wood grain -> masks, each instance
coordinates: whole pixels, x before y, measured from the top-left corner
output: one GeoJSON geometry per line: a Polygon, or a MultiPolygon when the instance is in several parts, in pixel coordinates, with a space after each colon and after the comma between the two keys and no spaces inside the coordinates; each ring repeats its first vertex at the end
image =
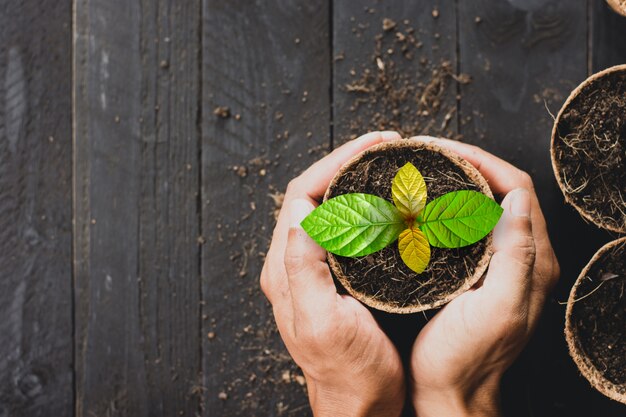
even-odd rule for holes
{"type": "Polygon", "coordinates": [[[259,275],[274,224],[273,213],[277,205],[270,196],[283,191],[288,181],[299,173],[326,150],[329,142],[330,87],[329,2],[284,1],[258,2],[204,0],[203,8],[202,185],[202,228],[206,243],[202,249],[204,370],[205,416],[304,416],[310,413],[301,374],[288,355],[276,331],[271,310],[259,287],[259,275]],[[229,117],[222,107],[229,107],[229,117]]]}
{"type": "MultiPolygon", "coordinates": [[[[588,75],[615,65],[626,63],[626,42],[622,41],[626,38],[626,18],[612,11],[605,1],[589,1],[589,36],[588,65],[588,75]]],[[[567,376],[572,375],[572,380],[576,382],[569,394],[574,391],[570,407],[580,413],[593,413],[611,417],[623,416],[625,406],[608,399],[590,386],[570,361],[567,376]]],[[[600,248],[599,242],[595,247],[589,249],[579,262],[586,263],[591,259],[592,254],[591,250],[596,250],[600,248]]],[[[602,233],[602,243],[618,237],[602,233]]]]}
{"type": "Polygon", "coordinates": [[[429,134],[437,136],[456,136],[456,98],[457,84],[450,75],[456,73],[456,9],[454,3],[445,1],[415,2],[394,0],[385,2],[373,1],[360,2],[358,7],[349,2],[334,2],[333,9],[333,124],[335,142],[339,144],[366,132],[376,130],[398,130],[406,137],[421,134],[429,134]],[[442,89],[438,111],[432,111],[432,101],[422,108],[423,93],[429,89],[435,90],[442,89]],[[449,68],[450,73],[443,77],[443,82],[437,82],[435,73],[444,71],[449,68]],[[369,79],[364,89],[362,83],[364,79],[369,79]]]}
{"type": "MultiPolygon", "coordinates": [[[[333,2],[333,141],[336,146],[356,136],[375,130],[398,130],[405,137],[422,134],[452,137],[457,136],[457,84],[453,78],[457,69],[457,53],[456,8],[454,3],[445,1],[415,2],[394,0],[385,2],[373,1],[360,2],[358,8],[352,2],[333,2]],[[428,97],[425,107],[423,101],[429,91],[439,91],[436,99],[428,97]],[[450,71],[442,77],[443,70],[450,71]]],[[[412,345],[419,330],[426,322],[424,314],[404,315],[400,316],[372,310],[378,322],[397,346],[404,361],[408,361],[412,345]]],[[[407,405],[402,416],[414,416],[414,411],[407,405]]]]}
{"type": "Polygon", "coordinates": [[[605,1],[591,1],[589,5],[590,15],[589,21],[590,25],[589,29],[591,38],[590,41],[591,50],[589,52],[591,68],[591,72],[597,72],[611,66],[626,63],[626,28],[626,17],[620,15],[613,11],[605,1]]]}
{"type": "Polygon", "coordinates": [[[69,416],[72,412],[72,362],[71,183],[71,1],[24,1],[20,2],[2,2],[0,14],[0,416],[69,416]]]}
{"type": "Polygon", "coordinates": [[[80,0],[75,3],[75,164],[74,168],[76,301],[76,416],[195,416],[200,408],[198,384],[201,367],[200,346],[199,214],[197,207],[199,187],[198,162],[199,136],[199,2],[147,1],[136,2],[80,0]]]}
{"type": "MultiPolygon", "coordinates": [[[[573,209],[564,205],[550,167],[548,148],[552,118],[571,90],[590,73],[626,61],[626,19],[610,11],[603,0],[428,1],[313,2],[280,0],[275,2],[142,0],[0,1],[0,412],[0,416],[308,416],[310,411],[300,371],[288,355],[275,328],[271,309],[259,289],[258,278],[286,183],[334,146],[369,130],[385,129],[400,119],[403,135],[426,133],[463,137],[532,173],[562,269],[562,278],[533,341],[505,378],[502,401],[509,416],[623,416],[623,408],[590,388],[569,357],[562,337],[564,308],[555,301],[564,300],[577,274],[599,246],[612,237],[583,222],[573,209]],[[393,68],[411,95],[389,105],[385,91],[364,91],[359,81],[367,71],[374,77],[393,68]],[[427,86],[442,88],[437,112],[425,114],[419,99],[427,86]],[[432,84],[433,73],[445,63],[450,70],[446,83],[432,84]],[[409,55],[402,49],[408,35],[413,36],[409,55]]],[[[424,317],[374,314],[406,357],[424,317]]]]}
{"type": "Polygon", "coordinates": [[[586,402],[590,394],[582,391],[563,340],[564,308],[554,301],[566,299],[568,291],[582,267],[607,237],[592,226],[585,224],[572,208],[564,205],[562,195],[554,179],[549,157],[549,148],[552,119],[573,88],[586,77],[587,57],[587,2],[582,0],[563,2],[547,0],[523,1],[509,0],[505,2],[459,2],[459,32],[460,70],[472,76],[473,82],[461,87],[460,130],[465,141],[476,144],[529,172],[533,178],[556,252],[562,266],[562,279],[553,300],[548,303],[542,322],[532,342],[507,375],[503,387],[503,403],[510,416],[581,416],[606,411],[606,405],[593,411],[586,402]]]}

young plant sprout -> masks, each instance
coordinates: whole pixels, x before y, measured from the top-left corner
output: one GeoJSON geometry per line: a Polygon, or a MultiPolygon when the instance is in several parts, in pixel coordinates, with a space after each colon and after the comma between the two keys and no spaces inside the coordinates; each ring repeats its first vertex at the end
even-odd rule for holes
{"type": "Polygon", "coordinates": [[[422,273],[428,266],[430,259],[430,246],[442,248],[457,248],[470,245],[483,239],[495,226],[504,210],[493,200],[480,192],[468,190],[450,192],[427,203],[427,188],[423,177],[417,168],[409,162],[399,169],[392,182],[393,204],[378,196],[361,193],[350,193],[331,198],[312,211],[301,223],[304,230],[321,246],[329,252],[343,257],[360,257],[379,251],[397,240],[399,252],[404,263],[417,274],[422,273]]]}

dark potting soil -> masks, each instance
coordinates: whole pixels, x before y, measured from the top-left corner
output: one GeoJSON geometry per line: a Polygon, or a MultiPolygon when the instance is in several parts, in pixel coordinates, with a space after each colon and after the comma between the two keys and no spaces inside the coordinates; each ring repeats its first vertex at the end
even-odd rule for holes
{"type": "Polygon", "coordinates": [[[554,142],[556,159],[560,162],[560,176],[565,186],[565,192],[574,203],[600,222],[610,225],[617,229],[623,228],[626,220],[626,71],[619,71],[602,77],[585,86],[564,111],[557,126],[558,135],[554,142]]]}
{"type": "MultiPolygon", "coordinates": [[[[430,304],[456,291],[472,276],[481,257],[488,248],[484,239],[475,244],[463,248],[451,249],[443,249],[431,247],[431,262],[423,274],[417,274],[407,267],[401,259],[396,242],[377,252],[363,257],[351,258],[336,256],[342,271],[352,285],[353,289],[383,303],[401,307],[430,304]]],[[[369,153],[356,164],[353,170],[346,172],[330,190],[328,198],[348,193],[366,193],[376,195],[392,202],[391,187],[393,177],[404,164],[411,162],[422,174],[426,182],[428,197],[427,202],[449,192],[466,189],[480,191],[480,187],[473,183],[462,169],[440,153],[425,149],[399,148],[369,153]]]]}
{"type": "Polygon", "coordinates": [[[626,244],[619,244],[606,252],[593,264],[577,290],[570,320],[574,330],[574,335],[578,337],[580,347],[598,370],[611,382],[618,385],[626,385],[626,244]]]}

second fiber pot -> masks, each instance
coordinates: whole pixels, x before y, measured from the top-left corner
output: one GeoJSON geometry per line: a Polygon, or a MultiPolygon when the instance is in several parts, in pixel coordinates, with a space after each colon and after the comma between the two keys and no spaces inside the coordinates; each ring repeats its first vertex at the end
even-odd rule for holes
{"type": "Polygon", "coordinates": [[[583,270],[572,288],[567,304],[565,333],[571,355],[582,373],[595,388],[608,397],[626,404],[626,236],[607,244],[598,251],[583,270]]]}
{"type": "MultiPolygon", "coordinates": [[[[368,306],[392,313],[411,313],[439,307],[469,289],[480,279],[487,267],[491,256],[491,232],[486,237],[471,245],[458,248],[448,248],[430,247],[430,262],[423,272],[417,273],[407,266],[400,255],[398,245],[391,244],[376,252],[360,257],[345,257],[329,253],[328,260],[335,277],[350,294],[368,306]]],[[[426,204],[448,193],[467,190],[479,193],[496,209],[501,210],[492,200],[493,196],[486,181],[471,164],[452,153],[435,145],[407,140],[401,140],[377,145],[356,156],[342,167],[331,182],[325,196],[325,201],[344,194],[361,193],[377,196],[389,202],[393,201],[392,194],[392,181],[401,168],[409,163],[418,169],[423,177],[428,192],[426,204]]]]}
{"type": "Polygon", "coordinates": [[[626,0],[607,0],[607,2],[614,11],[624,16],[626,16],[626,0]]]}
{"type": "Polygon", "coordinates": [[[570,95],[556,117],[552,133],[551,148],[552,163],[555,175],[566,201],[570,204],[587,220],[602,228],[619,233],[626,233],[626,64],[609,68],[593,75],[580,84],[570,95]]]}

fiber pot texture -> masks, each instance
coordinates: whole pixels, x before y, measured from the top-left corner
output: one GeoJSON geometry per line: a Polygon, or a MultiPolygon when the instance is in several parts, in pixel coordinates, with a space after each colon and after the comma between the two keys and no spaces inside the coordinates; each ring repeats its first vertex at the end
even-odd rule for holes
{"type": "Polygon", "coordinates": [[[602,228],[626,234],[626,65],[620,65],[605,70],[591,76],[573,91],[559,112],[552,131],[551,154],[553,169],[559,185],[565,197],[566,202],[572,205],[584,218],[602,228]]]}
{"type": "Polygon", "coordinates": [[[626,0],[607,0],[607,2],[614,11],[624,16],[626,16],[626,0]]]}
{"type": "MultiPolygon", "coordinates": [[[[391,313],[413,313],[438,307],[450,301],[473,286],[482,276],[488,265],[491,254],[491,234],[473,245],[462,248],[452,249],[431,248],[431,259],[428,267],[423,273],[417,274],[407,267],[402,260],[395,242],[378,252],[363,257],[349,258],[328,253],[328,260],[335,277],[348,293],[368,306],[391,313]]],[[[334,177],[323,200],[349,193],[366,193],[376,195],[392,202],[391,185],[396,172],[409,161],[423,174],[427,187],[427,202],[449,192],[460,190],[475,190],[493,198],[490,188],[480,173],[468,162],[446,150],[435,145],[409,140],[401,140],[379,144],[368,149],[347,162],[334,177]]]]}
{"type": "Polygon", "coordinates": [[[571,291],[567,305],[565,334],[571,355],[584,377],[599,391],[608,397],[626,404],[626,308],[626,237],[607,244],[597,252],[579,276],[571,291]]]}

